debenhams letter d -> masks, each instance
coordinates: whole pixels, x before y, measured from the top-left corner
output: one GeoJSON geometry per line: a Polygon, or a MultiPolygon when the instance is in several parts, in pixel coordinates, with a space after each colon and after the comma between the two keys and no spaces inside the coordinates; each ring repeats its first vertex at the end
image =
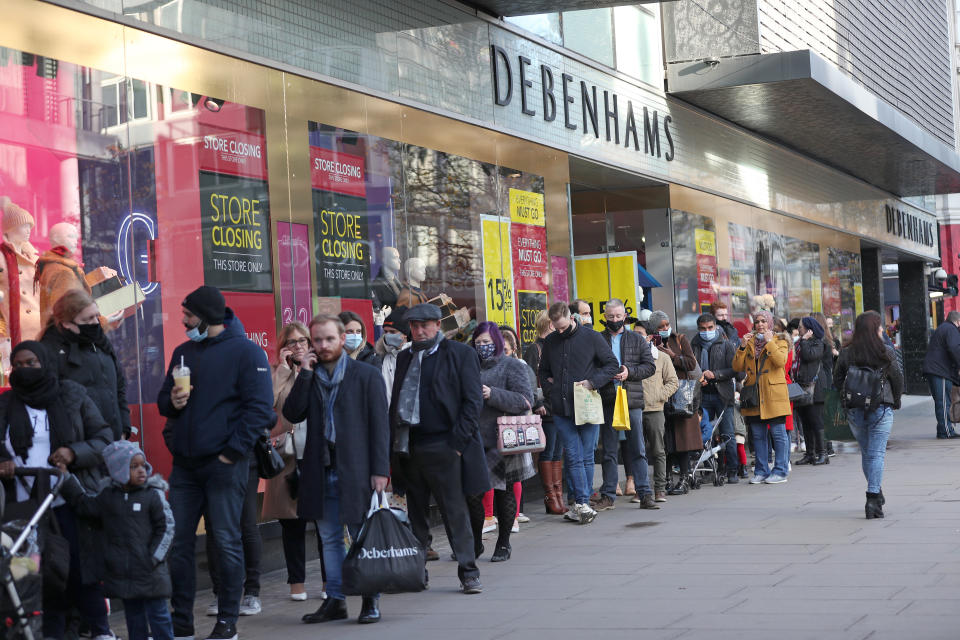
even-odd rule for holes
{"type": "Polygon", "coordinates": [[[564,126],[571,130],[580,130],[599,139],[602,131],[606,141],[617,145],[621,144],[621,120],[623,124],[622,146],[641,151],[639,137],[643,136],[643,153],[672,162],[675,156],[675,148],[671,127],[673,120],[669,114],[662,115],[646,106],[638,107],[636,112],[630,99],[623,105],[616,94],[581,81],[578,88],[570,74],[560,72],[558,81],[554,69],[544,64],[539,65],[541,87],[540,96],[534,95],[533,82],[528,78],[537,71],[530,70],[531,60],[523,55],[516,56],[516,65],[512,67],[510,55],[498,45],[490,45],[493,94],[495,105],[505,107],[512,103],[515,87],[519,95],[520,109],[525,116],[535,117],[539,114],[547,123],[557,120],[558,108],[562,113],[564,126]],[[576,122],[571,120],[572,105],[577,102],[579,96],[581,119],[576,122]],[[638,127],[638,117],[642,119],[642,135],[638,127]],[[661,130],[665,143],[661,147],[661,130]]]}

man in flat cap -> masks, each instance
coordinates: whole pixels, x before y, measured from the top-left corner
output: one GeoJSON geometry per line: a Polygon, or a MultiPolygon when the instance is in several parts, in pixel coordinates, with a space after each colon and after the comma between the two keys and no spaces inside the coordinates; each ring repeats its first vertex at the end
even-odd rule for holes
{"type": "Polygon", "coordinates": [[[255,441],[275,423],[271,374],[265,351],[247,338],[243,326],[215,287],[200,286],[182,301],[183,323],[188,340],[175,349],[157,400],[159,412],[168,419],[162,435],[173,457],[169,501],[177,526],[168,561],[173,585],[172,603],[174,632],[178,639],[194,638],[193,614],[196,582],[195,536],[200,517],[205,514],[206,533],[214,538],[219,576],[218,617],[209,640],[237,640],[236,628],[244,578],[240,520],[249,474],[249,461],[255,441]],[[189,386],[174,385],[174,369],[182,364],[189,368],[189,386]]]}
{"type": "Polygon", "coordinates": [[[491,486],[478,429],[478,417],[483,405],[479,360],[474,350],[463,344],[445,339],[440,329],[441,314],[438,307],[425,303],[411,307],[406,316],[412,338],[412,347],[398,353],[391,403],[391,423],[395,432],[394,445],[407,494],[409,516],[414,533],[425,549],[429,546],[430,534],[427,516],[431,493],[436,499],[447,524],[451,546],[458,562],[462,593],[473,594],[482,592],[476,558],[481,550],[480,540],[474,541],[465,496],[485,493],[491,486]]]}

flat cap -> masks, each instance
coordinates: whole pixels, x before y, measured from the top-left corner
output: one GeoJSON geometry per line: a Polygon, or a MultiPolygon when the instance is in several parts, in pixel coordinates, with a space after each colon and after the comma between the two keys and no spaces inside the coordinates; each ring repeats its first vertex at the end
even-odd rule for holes
{"type": "Polygon", "coordinates": [[[422,303],[412,307],[406,314],[406,322],[421,322],[434,320],[439,321],[442,317],[440,309],[435,305],[427,303],[422,303]]]}

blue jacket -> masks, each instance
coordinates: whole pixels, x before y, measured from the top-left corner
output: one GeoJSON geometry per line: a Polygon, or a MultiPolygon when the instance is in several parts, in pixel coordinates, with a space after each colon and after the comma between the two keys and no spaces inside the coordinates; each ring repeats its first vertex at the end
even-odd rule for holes
{"type": "Polygon", "coordinates": [[[163,434],[166,445],[173,456],[175,466],[197,467],[221,454],[234,462],[248,455],[258,437],[275,424],[271,372],[264,350],[246,337],[243,326],[231,309],[227,307],[224,331],[218,336],[198,342],[187,341],[175,349],[157,400],[159,413],[168,418],[163,434]],[[173,407],[170,396],[173,385],[172,370],[181,360],[182,356],[191,373],[192,391],[185,407],[179,411],[173,407]]]}
{"type": "Polygon", "coordinates": [[[937,376],[951,380],[955,384],[960,384],[960,330],[953,323],[943,322],[935,331],[929,342],[922,369],[923,374],[937,376]]]}

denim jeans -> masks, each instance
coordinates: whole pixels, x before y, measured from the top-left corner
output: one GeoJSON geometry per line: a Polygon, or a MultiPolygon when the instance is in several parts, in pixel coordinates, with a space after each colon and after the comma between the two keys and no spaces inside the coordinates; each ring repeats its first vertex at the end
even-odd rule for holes
{"type": "MultiPolygon", "coordinates": [[[[734,407],[727,404],[719,394],[709,393],[704,393],[702,397],[702,407],[710,417],[711,425],[722,412],[719,427],[719,434],[728,438],[724,446],[724,468],[727,473],[735,472],[738,466],[737,447],[734,428],[734,407]]],[[[710,433],[705,434],[709,437],[710,433]]]]}
{"type": "MultiPolygon", "coordinates": [[[[243,507],[241,513],[241,541],[244,559],[244,571],[245,577],[242,595],[260,597],[260,585],[262,546],[262,540],[257,521],[259,516],[258,495],[259,477],[256,465],[251,465],[248,478],[243,507]]],[[[208,536],[206,540],[206,547],[213,594],[216,596],[219,590],[219,577],[217,560],[213,538],[208,536]]]]}
{"type": "Polygon", "coordinates": [[[542,423],[546,441],[544,450],[539,455],[539,461],[543,462],[552,461],[560,461],[562,454],[562,447],[559,437],[557,427],[552,418],[545,418],[542,423]]]}
{"type": "Polygon", "coordinates": [[[564,449],[564,460],[576,504],[588,503],[592,490],[594,471],[594,452],[597,445],[600,425],[596,424],[575,425],[573,417],[554,416],[554,421],[558,428],[559,439],[564,449]]]}
{"type": "MultiPolygon", "coordinates": [[[[323,513],[323,518],[317,522],[319,534],[322,541],[323,564],[326,572],[327,579],[326,594],[333,599],[344,599],[342,570],[346,552],[346,547],[344,539],[344,524],[341,519],[340,514],[339,480],[336,471],[332,468],[327,468],[325,474],[323,513]]],[[[361,525],[348,525],[348,529],[351,539],[356,540],[359,534],[361,525]]]]}
{"type": "Polygon", "coordinates": [[[249,464],[245,457],[232,464],[226,464],[216,459],[196,469],[174,465],[170,477],[169,502],[177,525],[168,561],[173,586],[171,601],[174,628],[176,636],[193,635],[194,629],[193,609],[196,592],[196,532],[201,516],[205,515],[206,534],[213,536],[218,556],[217,563],[221,588],[218,594],[218,620],[235,624],[238,617],[244,577],[244,565],[241,538],[241,514],[248,480],[249,464]]]}
{"type": "Polygon", "coordinates": [[[754,474],[761,477],[766,477],[772,474],[780,475],[784,477],[788,476],[788,470],[790,446],[784,419],[778,418],[768,421],[763,421],[756,418],[750,417],[748,422],[754,444],[756,459],[754,474]],[[774,455],[774,467],[771,472],[768,465],[769,449],[768,429],[773,441],[774,455]]]}
{"type": "Polygon", "coordinates": [[[622,432],[612,429],[613,407],[605,408],[605,423],[601,428],[604,450],[602,468],[603,481],[600,491],[602,495],[615,499],[618,479],[617,453],[619,449],[619,437],[621,433],[625,435],[624,471],[627,476],[633,477],[637,495],[641,496],[652,493],[649,480],[649,465],[646,455],[643,428],[643,409],[629,409],[630,430],[622,432]]]}
{"type": "Polygon", "coordinates": [[[861,449],[862,467],[863,473],[867,481],[867,491],[871,493],[878,493],[881,488],[887,442],[892,428],[893,420],[893,409],[888,405],[883,405],[867,413],[862,409],[847,409],[847,415],[848,423],[861,449]]]}
{"type": "Polygon", "coordinates": [[[937,376],[931,375],[927,375],[928,384],[934,401],[936,421],[936,432],[938,436],[946,436],[954,433],[953,427],[949,420],[949,415],[950,399],[953,385],[951,380],[937,376]]]}
{"type": "Polygon", "coordinates": [[[173,640],[174,636],[171,617],[166,598],[157,598],[155,599],[123,599],[128,636],[128,640],[146,640],[151,637],[155,640],[173,640]]]}

